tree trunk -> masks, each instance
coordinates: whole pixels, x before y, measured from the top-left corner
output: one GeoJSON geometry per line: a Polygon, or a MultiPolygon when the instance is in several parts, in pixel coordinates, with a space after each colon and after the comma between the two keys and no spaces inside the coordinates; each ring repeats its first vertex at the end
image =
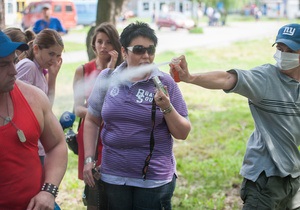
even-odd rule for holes
{"type": "Polygon", "coordinates": [[[4,0],[0,0],[0,29],[4,29],[5,27],[5,5],[4,0]]]}
{"type": "Polygon", "coordinates": [[[89,60],[95,59],[95,55],[93,50],[92,49],[91,44],[91,40],[94,33],[95,28],[99,25],[104,22],[110,22],[116,25],[116,17],[121,13],[124,0],[98,0],[97,10],[96,25],[91,27],[89,31],[88,32],[86,40],[87,52],[89,60]]]}

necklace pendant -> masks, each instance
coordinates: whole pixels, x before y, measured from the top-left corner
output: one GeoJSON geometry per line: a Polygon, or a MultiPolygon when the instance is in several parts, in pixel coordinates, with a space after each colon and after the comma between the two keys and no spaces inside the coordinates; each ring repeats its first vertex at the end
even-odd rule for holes
{"type": "Polygon", "coordinates": [[[17,133],[19,139],[22,143],[26,142],[26,138],[23,131],[19,129],[18,128],[17,133]]]}

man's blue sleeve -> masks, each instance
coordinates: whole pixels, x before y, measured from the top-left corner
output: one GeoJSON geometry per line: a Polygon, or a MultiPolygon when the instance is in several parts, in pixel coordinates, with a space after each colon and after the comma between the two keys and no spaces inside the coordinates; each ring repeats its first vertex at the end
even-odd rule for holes
{"type": "Polygon", "coordinates": [[[37,20],[34,25],[32,30],[37,34],[43,29],[41,26],[41,20],[37,20]]]}

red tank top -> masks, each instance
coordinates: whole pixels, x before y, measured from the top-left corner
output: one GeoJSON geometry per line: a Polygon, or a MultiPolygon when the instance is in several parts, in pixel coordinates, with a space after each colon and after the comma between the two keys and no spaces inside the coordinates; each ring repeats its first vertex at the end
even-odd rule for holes
{"type": "Polygon", "coordinates": [[[85,64],[84,65],[84,76],[85,94],[85,99],[87,100],[92,90],[96,79],[98,75],[101,71],[102,70],[97,70],[96,62],[97,61],[93,60],[85,64]]]}
{"type": "MultiPolygon", "coordinates": [[[[93,60],[83,65],[85,66],[84,67],[84,75],[85,95],[86,102],[93,88],[96,79],[101,70],[97,70],[95,60],[93,60]]],[[[84,157],[84,153],[83,134],[83,127],[84,119],[82,119],[81,124],[79,128],[77,136],[78,148],[78,178],[82,180],[83,180],[84,157]]],[[[99,135],[97,153],[98,151],[97,165],[96,163],[97,166],[101,164],[102,152],[102,148],[103,146],[99,135]]],[[[101,126],[100,130],[103,127],[101,126]]]]}
{"type": "Polygon", "coordinates": [[[17,85],[15,84],[14,88],[10,93],[14,109],[14,115],[12,121],[5,125],[0,127],[0,204],[0,209],[2,210],[6,209],[23,210],[27,207],[32,197],[34,197],[40,190],[42,183],[42,168],[38,153],[38,139],[40,135],[40,127],[37,120],[28,103],[20,91],[17,85]],[[17,136],[17,131],[16,127],[23,131],[26,137],[26,142],[22,143],[17,136]]]}

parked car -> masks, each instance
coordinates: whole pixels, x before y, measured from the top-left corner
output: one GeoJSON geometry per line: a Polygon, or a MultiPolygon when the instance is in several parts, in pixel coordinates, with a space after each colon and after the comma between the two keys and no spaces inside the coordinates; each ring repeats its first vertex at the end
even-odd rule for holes
{"type": "Polygon", "coordinates": [[[77,25],[85,25],[83,26],[91,25],[95,24],[96,20],[97,12],[97,6],[98,2],[97,0],[93,0],[83,1],[78,0],[74,1],[76,7],[77,13],[77,25]]]}
{"type": "Polygon", "coordinates": [[[68,30],[71,28],[75,27],[77,24],[77,15],[75,5],[73,1],[71,0],[42,0],[40,1],[34,1],[30,3],[29,4],[24,10],[21,24],[24,30],[33,26],[35,22],[43,17],[42,13],[42,9],[43,5],[47,4],[51,5],[51,12],[52,10],[51,16],[58,18],[61,22],[64,28],[68,30]]]}
{"type": "Polygon", "coordinates": [[[172,29],[170,30],[177,30],[178,28],[187,29],[191,29],[196,26],[194,20],[188,17],[182,13],[178,12],[170,12],[168,13],[164,13],[160,14],[158,18],[156,18],[156,24],[159,30],[160,29],[163,27],[167,27],[172,29]]]}

